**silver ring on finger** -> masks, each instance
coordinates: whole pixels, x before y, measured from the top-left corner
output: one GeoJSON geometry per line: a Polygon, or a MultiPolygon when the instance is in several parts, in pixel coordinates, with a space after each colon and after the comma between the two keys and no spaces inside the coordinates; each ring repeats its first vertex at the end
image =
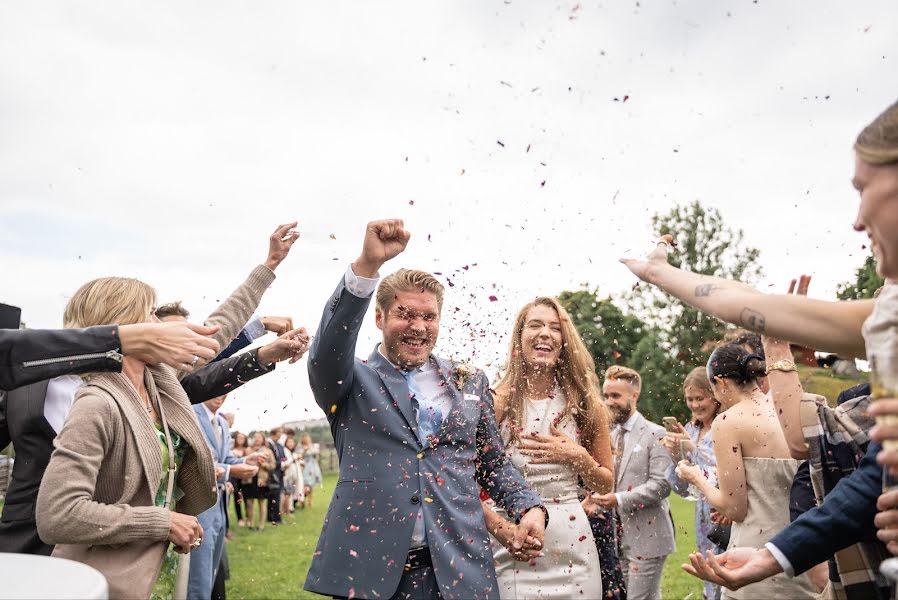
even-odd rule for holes
{"type": "Polygon", "coordinates": [[[191,367],[193,367],[197,364],[199,360],[199,356],[195,355],[194,355],[191,363],[191,367]]]}

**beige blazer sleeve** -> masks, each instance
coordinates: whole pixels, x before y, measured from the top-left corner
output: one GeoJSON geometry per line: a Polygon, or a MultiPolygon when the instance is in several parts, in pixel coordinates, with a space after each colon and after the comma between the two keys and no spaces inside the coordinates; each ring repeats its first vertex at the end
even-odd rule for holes
{"type": "Polygon", "coordinates": [[[62,430],[55,441],[55,449],[43,478],[37,498],[36,517],[38,533],[46,544],[82,544],[95,545],[116,544],[140,540],[154,541],[168,539],[170,525],[169,509],[153,506],[132,506],[124,504],[106,504],[94,501],[99,471],[117,443],[115,432],[121,430],[121,415],[111,407],[108,401],[97,393],[86,391],[79,395],[62,430]]]}
{"type": "MultiPolygon", "coordinates": [[[[264,265],[257,265],[241,285],[207,317],[204,324],[208,326],[217,326],[221,329],[211,337],[219,343],[222,350],[235,338],[250,319],[257,308],[265,291],[270,287],[276,277],[273,271],[264,265]]],[[[184,371],[180,371],[176,374],[179,380],[188,374],[184,371]]]]}

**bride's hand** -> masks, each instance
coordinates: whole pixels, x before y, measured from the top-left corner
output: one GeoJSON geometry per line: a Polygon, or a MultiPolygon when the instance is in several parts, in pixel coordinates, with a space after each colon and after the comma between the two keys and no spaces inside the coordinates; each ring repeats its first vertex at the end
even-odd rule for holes
{"type": "Polygon", "coordinates": [[[550,424],[550,435],[545,435],[534,433],[521,435],[521,442],[518,447],[521,453],[530,457],[529,463],[534,464],[560,463],[575,466],[581,461],[588,457],[588,452],[579,443],[556,428],[554,424],[550,424]]]}
{"type": "Polygon", "coordinates": [[[503,519],[492,533],[496,540],[503,545],[515,560],[525,562],[536,559],[540,556],[541,550],[533,540],[529,540],[519,549],[514,548],[513,543],[515,532],[518,526],[508,521],[503,519]]]}
{"type": "Polygon", "coordinates": [[[646,258],[641,260],[626,258],[619,259],[632,273],[642,280],[647,282],[651,282],[652,274],[656,267],[668,264],[668,256],[670,248],[674,246],[673,236],[670,234],[664,234],[660,238],[655,248],[646,258]]]}

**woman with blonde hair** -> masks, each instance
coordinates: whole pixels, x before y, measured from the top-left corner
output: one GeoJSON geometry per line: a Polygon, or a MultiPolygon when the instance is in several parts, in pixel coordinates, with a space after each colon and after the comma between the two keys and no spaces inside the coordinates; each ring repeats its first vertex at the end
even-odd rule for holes
{"type": "MultiPolygon", "coordinates": [[[[675,432],[669,431],[661,442],[673,458],[673,463],[668,469],[667,477],[673,491],[679,495],[695,501],[695,532],[697,549],[701,554],[710,551],[717,553],[724,551],[707,537],[716,524],[712,520],[712,506],[704,496],[695,497],[689,484],[676,474],[674,465],[685,459],[698,468],[708,478],[712,485],[716,485],[717,478],[711,427],[721,408],[721,404],[716,398],[705,367],[695,367],[686,377],[682,385],[685,400],[691,414],[690,420],[684,427],[677,422],[675,432]]],[[[710,582],[705,582],[702,600],[716,600],[720,598],[721,592],[720,587],[710,582]]]]}
{"type": "Polygon", "coordinates": [[[503,512],[483,504],[487,528],[495,539],[493,550],[501,598],[597,598],[602,597],[600,562],[587,517],[579,501],[580,481],[593,492],[609,493],[614,483],[608,417],[602,402],[593,361],[564,308],[552,297],[539,297],[522,308],[515,321],[508,358],[507,370],[495,390],[495,411],[509,458],[522,471],[529,484],[539,492],[550,515],[542,552],[514,550],[511,543],[514,527],[503,512]]]}
{"type": "MultiPolygon", "coordinates": [[[[54,555],[86,563],[101,571],[110,585],[110,597],[170,597],[174,590],[179,562],[176,553],[186,553],[202,544],[202,529],[194,516],[213,505],[216,499],[213,460],[188,399],[173,370],[165,365],[148,365],[137,358],[125,356],[121,373],[98,373],[87,376],[85,385],[78,390],[66,422],[59,434],[37,498],[36,515],[39,534],[48,544],[56,544],[54,555]]],[[[125,325],[152,321],[156,295],[152,287],[135,279],[111,277],[93,280],[82,286],[68,302],[64,316],[65,326],[79,328],[108,324],[125,325]]]]}

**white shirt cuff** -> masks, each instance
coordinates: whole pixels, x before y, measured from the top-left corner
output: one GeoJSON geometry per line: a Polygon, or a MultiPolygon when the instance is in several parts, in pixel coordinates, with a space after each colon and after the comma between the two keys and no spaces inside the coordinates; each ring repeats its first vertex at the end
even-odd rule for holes
{"type": "Polygon", "coordinates": [[[267,333],[263,324],[258,316],[254,315],[245,325],[243,329],[251,341],[255,340],[263,336],[267,333]]]}
{"type": "Polygon", "coordinates": [[[620,508],[622,503],[621,494],[619,493],[615,493],[615,497],[617,504],[617,508],[620,508]]]}
{"type": "Polygon", "coordinates": [[[782,568],[785,574],[792,578],[796,575],[791,564],[784,554],[775,546],[771,543],[767,542],[764,547],[770,552],[773,557],[782,568]]]}
{"type": "Polygon", "coordinates": [[[346,289],[355,296],[361,298],[368,298],[373,294],[378,284],[380,277],[378,272],[374,278],[368,278],[359,276],[354,273],[350,264],[343,279],[346,289]]]}

